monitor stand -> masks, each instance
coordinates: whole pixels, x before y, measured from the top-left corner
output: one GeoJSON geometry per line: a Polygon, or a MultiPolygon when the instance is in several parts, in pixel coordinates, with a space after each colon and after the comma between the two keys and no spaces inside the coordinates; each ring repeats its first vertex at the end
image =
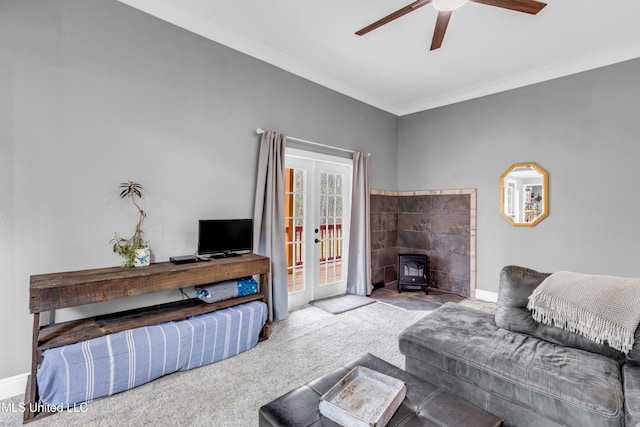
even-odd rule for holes
{"type": "Polygon", "coordinates": [[[217,259],[235,257],[240,256],[240,254],[238,253],[230,252],[226,252],[224,253],[211,256],[211,258],[217,259]]]}

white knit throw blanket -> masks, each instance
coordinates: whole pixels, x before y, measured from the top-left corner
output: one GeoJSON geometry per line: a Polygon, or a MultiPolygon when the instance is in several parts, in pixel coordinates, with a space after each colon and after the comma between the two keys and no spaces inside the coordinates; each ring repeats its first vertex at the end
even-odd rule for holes
{"type": "Polygon", "coordinates": [[[536,288],[530,297],[527,307],[536,321],[561,328],[582,335],[599,344],[606,342],[612,347],[626,354],[633,348],[635,330],[640,322],[640,279],[580,274],[564,271],[560,271],[549,276],[536,288]]]}

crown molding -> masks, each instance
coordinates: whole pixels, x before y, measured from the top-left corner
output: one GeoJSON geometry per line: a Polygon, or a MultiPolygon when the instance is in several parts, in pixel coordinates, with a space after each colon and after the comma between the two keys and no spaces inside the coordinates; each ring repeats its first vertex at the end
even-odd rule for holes
{"type": "Polygon", "coordinates": [[[640,40],[618,46],[614,48],[572,59],[555,64],[484,84],[470,87],[438,96],[425,99],[418,102],[397,107],[398,115],[401,116],[473,99],[543,82],[626,61],[640,57],[640,40]]]}
{"type": "Polygon", "coordinates": [[[520,74],[428,98],[410,104],[397,104],[370,93],[366,93],[338,77],[321,72],[290,55],[274,47],[244,36],[220,25],[213,25],[207,17],[190,14],[184,8],[176,7],[175,3],[161,2],[150,0],[117,0],[122,3],[242,53],[354,99],[397,116],[402,116],[494,94],[574,74],[640,57],[640,41],[630,42],[610,49],[557,63],[549,66],[528,71],[520,74]]]}

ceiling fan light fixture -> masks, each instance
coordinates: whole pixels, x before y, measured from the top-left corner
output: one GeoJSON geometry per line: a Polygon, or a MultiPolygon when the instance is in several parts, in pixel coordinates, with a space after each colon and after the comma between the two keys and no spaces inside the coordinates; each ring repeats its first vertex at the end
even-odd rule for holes
{"type": "Polygon", "coordinates": [[[466,4],[468,0],[433,0],[433,7],[439,11],[451,11],[456,9],[466,4]]]}

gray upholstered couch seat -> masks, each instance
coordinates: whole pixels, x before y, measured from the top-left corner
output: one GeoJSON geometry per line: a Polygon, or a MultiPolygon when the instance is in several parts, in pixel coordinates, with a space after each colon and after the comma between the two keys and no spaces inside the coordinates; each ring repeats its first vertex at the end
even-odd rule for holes
{"type": "Polygon", "coordinates": [[[636,331],[636,342],[633,349],[627,356],[605,345],[597,345],[585,338],[560,329],[535,322],[526,308],[527,298],[548,274],[510,265],[501,272],[499,296],[495,317],[491,314],[452,303],[448,303],[406,329],[399,338],[400,350],[406,357],[406,370],[459,396],[505,420],[505,425],[520,426],[640,426],[640,365],[636,365],[640,351],[640,333],[636,331]]]}

